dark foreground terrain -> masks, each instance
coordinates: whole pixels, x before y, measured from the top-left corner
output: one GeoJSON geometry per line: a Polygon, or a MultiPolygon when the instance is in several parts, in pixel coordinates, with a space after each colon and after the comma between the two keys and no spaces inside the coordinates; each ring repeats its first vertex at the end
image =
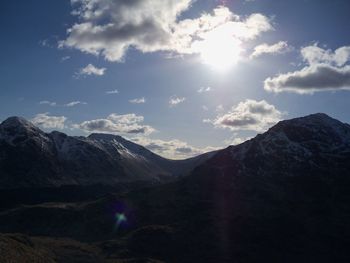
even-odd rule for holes
{"type": "Polygon", "coordinates": [[[159,184],[141,183],[130,184],[119,187],[77,185],[60,188],[37,188],[33,191],[13,188],[3,190],[1,194],[2,208],[0,215],[0,256],[0,262],[200,262],[350,262],[350,253],[348,249],[350,241],[350,126],[321,113],[302,118],[281,122],[265,133],[238,146],[231,146],[218,152],[192,170],[188,175],[159,184]]]}

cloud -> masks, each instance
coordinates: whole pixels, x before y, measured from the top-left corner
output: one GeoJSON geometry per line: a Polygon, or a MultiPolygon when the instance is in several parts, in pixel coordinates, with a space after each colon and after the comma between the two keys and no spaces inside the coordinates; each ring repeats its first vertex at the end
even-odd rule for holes
{"type": "Polygon", "coordinates": [[[183,141],[175,139],[166,141],[166,140],[153,139],[146,137],[137,137],[132,139],[136,143],[140,144],[144,146],[148,149],[158,154],[167,158],[174,159],[183,159],[195,156],[201,154],[220,149],[216,147],[195,147],[183,141]]]}
{"type": "Polygon", "coordinates": [[[290,51],[291,49],[287,42],[283,41],[281,41],[277,43],[272,45],[269,45],[265,43],[257,46],[255,47],[253,52],[250,57],[251,58],[256,58],[262,55],[267,54],[282,54],[290,51]]]}
{"type": "Polygon", "coordinates": [[[42,105],[48,105],[54,107],[58,106],[63,107],[73,107],[79,105],[84,105],[88,104],[86,102],[78,101],[74,101],[64,104],[61,105],[56,102],[53,102],[45,100],[44,101],[40,101],[39,104],[42,105]]]}
{"type": "Polygon", "coordinates": [[[80,69],[78,73],[76,74],[79,78],[79,76],[84,76],[88,75],[88,76],[92,75],[99,76],[103,76],[105,74],[106,68],[98,68],[91,64],[89,64],[85,67],[80,69]]]}
{"type": "Polygon", "coordinates": [[[146,99],[143,97],[141,98],[137,98],[129,100],[130,103],[135,104],[142,104],[146,103],[146,99]]]}
{"type": "Polygon", "coordinates": [[[248,136],[249,137],[243,136],[244,137],[239,136],[239,134],[238,133],[234,133],[232,137],[231,138],[224,141],[225,144],[230,145],[238,145],[243,143],[253,138],[248,136]]]}
{"type": "Polygon", "coordinates": [[[306,67],[299,71],[291,72],[286,74],[282,74],[273,78],[269,78],[265,80],[264,85],[265,90],[277,93],[287,91],[302,94],[310,94],[321,91],[350,90],[350,66],[347,66],[340,68],[325,64],[319,64],[306,67]]]}
{"type": "Polygon", "coordinates": [[[265,131],[269,127],[281,120],[282,114],[281,112],[277,110],[274,106],[268,103],[264,100],[260,101],[250,100],[245,100],[232,108],[228,113],[222,114],[218,116],[213,120],[203,120],[207,123],[212,123],[215,127],[220,128],[224,128],[229,129],[234,131],[245,130],[255,131],[260,132],[265,131]]]}
{"type": "Polygon", "coordinates": [[[224,111],[224,106],[221,104],[217,106],[215,110],[216,112],[220,112],[224,111]]]}
{"type": "Polygon", "coordinates": [[[237,145],[241,144],[250,139],[252,138],[250,137],[243,138],[237,137],[235,138],[231,141],[230,145],[237,145]]]}
{"type": "Polygon", "coordinates": [[[48,105],[53,107],[58,105],[56,104],[58,103],[49,101],[43,100],[45,101],[40,101],[39,104],[42,105],[48,105]]]}
{"type": "Polygon", "coordinates": [[[79,105],[87,105],[87,104],[86,102],[78,101],[73,101],[71,102],[70,102],[66,104],[63,105],[66,107],[73,107],[79,105]]]}
{"type": "Polygon", "coordinates": [[[39,41],[39,45],[43,47],[50,48],[55,48],[56,45],[54,44],[58,41],[57,40],[55,35],[54,37],[52,37],[48,39],[44,39],[39,41]]]}
{"type": "Polygon", "coordinates": [[[334,52],[330,49],[326,50],[321,48],[316,45],[318,44],[313,44],[315,45],[305,47],[301,49],[301,54],[304,60],[305,61],[310,65],[320,64],[325,63],[323,64],[334,65],[340,67],[344,65],[349,61],[350,57],[350,46],[346,46],[338,48],[334,52]]]}
{"type": "Polygon", "coordinates": [[[59,42],[59,48],[74,48],[86,53],[103,56],[108,61],[123,61],[126,53],[131,47],[144,53],[162,51],[181,55],[199,53],[200,43],[204,41],[211,32],[224,27],[226,32],[232,37],[233,42],[251,40],[258,36],[262,33],[273,29],[269,19],[261,14],[255,14],[242,18],[230,11],[227,7],[219,6],[210,13],[203,13],[200,17],[192,19],[179,19],[183,13],[191,7],[193,0],[134,0],[130,1],[122,0],[71,0],[74,7],[73,14],[79,17],[79,21],[67,29],[67,38],[59,42]]]}
{"type": "Polygon", "coordinates": [[[184,97],[178,97],[174,95],[174,96],[171,97],[169,101],[169,103],[170,107],[174,107],[181,103],[182,103],[187,99],[184,97]]]}
{"type": "Polygon", "coordinates": [[[40,113],[42,114],[38,114],[30,121],[34,124],[40,126],[44,128],[51,129],[64,129],[65,127],[65,122],[67,119],[66,117],[62,116],[49,116],[49,113],[40,113]]]}
{"type": "Polygon", "coordinates": [[[106,94],[118,94],[119,92],[116,88],[115,90],[107,91],[106,90],[106,94]]]}
{"type": "Polygon", "coordinates": [[[268,91],[278,93],[287,91],[302,94],[311,94],[315,92],[324,91],[350,90],[350,67],[348,64],[350,57],[350,47],[343,47],[339,48],[333,52],[331,50],[327,50],[320,48],[316,45],[301,48],[301,54],[304,60],[308,65],[302,69],[296,71],[278,75],[274,77],[267,78],[264,83],[264,89],[268,91]]]}
{"type": "Polygon", "coordinates": [[[202,108],[204,111],[208,111],[209,109],[206,105],[202,105],[202,108]]]}
{"type": "Polygon", "coordinates": [[[61,62],[64,62],[70,59],[72,57],[68,56],[65,56],[61,58],[61,62]]]}
{"type": "Polygon", "coordinates": [[[97,119],[83,122],[79,124],[74,125],[74,128],[78,128],[87,132],[111,133],[116,134],[120,133],[123,134],[141,134],[148,135],[156,130],[150,126],[142,124],[144,120],[144,116],[138,116],[134,114],[130,114],[120,115],[113,113],[108,116],[107,118],[103,119],[97,119]]]}
{"type": "Polygon", "coordinates": [[[196,91],[199,93],[204,93],[212,91],[212,88],[210,87],[202,87],[196,91]]]}

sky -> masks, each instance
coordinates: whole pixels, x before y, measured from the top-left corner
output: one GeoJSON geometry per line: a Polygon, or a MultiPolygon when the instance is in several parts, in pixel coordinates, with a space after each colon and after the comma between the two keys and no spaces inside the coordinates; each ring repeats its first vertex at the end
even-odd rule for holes
{"type": "Polygon", "coordinates": [[[349,21],[350,1],[344,0],[156,0],[62,0],[58,1],[36,0],[28,1],[13,0],[1,2],[0,17],[0,31],[2,35],[0,43],[0,122],[11,116],[23,116],[46,131],[58,130],[71,135],[86,136],[92,132],[117,134],[136,142],[165,157],[177,159],[187,158],[202,153],[242,142],[266,130],[281,120],[323,112],[344,122],[350,123],[349,105],[350,99],[350,25],[349,21]]]}

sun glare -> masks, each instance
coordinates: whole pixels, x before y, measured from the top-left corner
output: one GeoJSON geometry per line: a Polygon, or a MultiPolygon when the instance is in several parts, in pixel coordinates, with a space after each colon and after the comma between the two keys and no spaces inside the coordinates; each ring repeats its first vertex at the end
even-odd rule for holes
{"type": "Polygon", "coordinates": [[[228,27],[222,26],[206,34],[203,38],[203,40],[198,43],[197,48],[203,62],[204,63],[209,65],[213,68],[217,70],[223,71],[227,70],[237,63],[241,54],[242,50],[240,41],[232,36],[232,31],[228,27]]]}

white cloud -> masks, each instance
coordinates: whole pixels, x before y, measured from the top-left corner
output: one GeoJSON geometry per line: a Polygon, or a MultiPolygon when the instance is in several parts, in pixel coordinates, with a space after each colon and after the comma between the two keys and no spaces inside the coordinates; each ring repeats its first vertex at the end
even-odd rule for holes
{"type": "Polygon", "coordinates": [[[187,99],[184,97],[178,97],[174,95],[175,96],[173,96],[170,98],[169,103],[170,107],[172,107],[176,106],[181,103],[182,103],[187,99]]]}
{"type": "Polygon", "coordinates": [[[272,45],[269,45],[265,43],[257,46],[255,47],[253,52],[250,57],[252,58],[256,58],[262,55],[267,54],[282,54],[290,51],[291,49],[287,42],[283,41],[281,41],[272,45]]]}
{"type": "Polygon", "coordinates": [[[81,76],[92,75],[99,76],[103,76],[105,74],[106,68],[98,68],[91,64],[89,64],[85,67],[80,69],[78,73],[76,74],[78,77],[81,76]]]}
{"type": "Polygon", "coordinates": [[[174,159],[183,159],[188,158],[211,151],[220,149],[216,147],[195,147],[183,141],[175,139],[166,141],[165,140],[153,139],[145,137],[137,137],[132,139],[134,142],[144,146],[148,149],[158,154],[167,158],[174,159]]]}
{"type": "Polygon", "coordinates": [[[108,116],[107,118],[103,119],[97,119],[83,122],[79,124],[74,125],[74,128],[78,128],[87,132],[111,133],[116,134],[120,133],[123,134],[141,134],[148,135],[156,130],[150,126],[142,124],[144,120],[144,116],[138,116],[134,114],[130,114],[120,115],[113,113],[108,116]]]}
{"type": "Polygon", "coordinates": [[[53,102],[45,100],[44,101],[40,101],[39,104],[42,105],[48,105],[53,107],[58,105],[57,104],[56,102],[53,102]]]}
{"type": "Polygon", "coordinates": [[[57,41],[54,36],[53,38],[41,40],[39,41],[39,45],[41,45],[43,47],[50,48],[54,48],[55,46],[55,44],[53,44],[57,41]]]}
{"type": "Polygon", "coordinates": [[[107,91],[106,90],[106,94],[118,94],[119,92],[116,88],[115,90],[107,91]]]}
{"type": "Polygon", "coordinates": [[[61,58],[61,62],[64,62],[70,59],[72,57],[68,56],[65,56],[61,58]]]}
{"type": "Polygon", "coordinates": [[[197,92],[200,93],[204,93],[212,91],[212,88],[210,87],[201,87],[200,90],[199,88],[197,92]]]}
{"type": "Polygon", "coordinates": [[[221,104],[217,106],[215,110],[216,112],[220,112],[224,111],[224,106],[221,104]]]}
{"type": "Polygon", "coordinates": [[[79,21],[70,27],[67,32],[67,38],[59,43],[59,47],[74,48],[86,53],[102,56],[109,61],[122,61],[128,49],[132,47],[144,53],[149,52],[164,51],[177,54],[187,54],[200,53],[201,43],[207,39],[208,35],[215,31],[224,29],[230,37],[233,43],[254,39],[262,33],[273,29],[269,19],[261,14],[256,14],[243,18],[231,12],[227,7],[219,6],[210,13],[204,13],[200,17],[192,19],[179,19],[182,13],[190,8],[194,0],[136,0],[132,1],[120,0],[70,0],[75,8],[73,13],[79,17],[79,21]]]}
{"type": "Polygon", "coordinates": [[[42,114],[38,114],[30,121],[34,124],[40,126],[44,128],[51,129],[64,129],[65,127],[65,122],[67,119],[66,117],[62,116],[49,116],[49,113],[40,113],[42,114]]]}
{"type": "Polygon", "coordinates": [[[302,69],[296,71],[278,75],[274,77],[267,78],[264,83],[264,88],[265,90],[277,93],[287,91],[302,94],[311,94],[315,92],[324,91],[350,90],[350,65],[347,65],[350,59],[350,46],[341,47],[334,51],[322,49],[316,45],[301,48],[301,54],[304,60],[308,65],[302,69]]]}
{"type": "Polygon", "coordinates": [[[137,98],[129,100],[130,103],[135,104],[142,104],[146,103],[146,99],[143,97],[141,98],[137,98]]]}
{"type": "Polygon", "coordinates": [[[53,107],[57,106],[58,107],[73,107],[79,105],[84,105],[88,104],[86,102],[78,101],[73,101],[65,104],[61,104],[61,105],[56,102],[53,102],[45,100],[44,101],[40,101],[39,104],[42,105],[48,105],[53,107]]]}
{"type": "Polygon", "coordinates": [[[232,145],[238,145],[243,143],[253,138],[251,137],[239,137],[238,134],[234,134],[234,136],[233,137],[229,139],[224,141],[225,144],[232,145]]]}
{"type": "Polygon", "coordinates": [[[250,139],[249,137],[245,138],[235,137],[237,138],[235,138],[231,141],[231,145],[237,145],[241,144],[250,139]]]}
{"type": "Polygon", "coordinates": [[[283,114],[272,105],[268,103],[264,100],[260,101],[250,100],[245,100],[232,108],[228,113],[222,114],[218,116],[213,120],[205,120],[206,123],[211,122],[216,128],[226,128],[234,131],[245,130],[255,131],[260,132],[265,131],[269,127],[280,121],[283,114]]]}
{"type": "Polygon", "coordinates": [[[321,48],[316,45],[318,44],[313,44],[315,45],[305,47],[301,49],[301,54],[303,58],[309,65],[320,64],[324,63],[325,64],[332,65],[340,67],[344,65],[349,61],[350,57],[350,46],[346,46],[338,48],[334,52],[330,49],[326,50],[321,48]]]}
{"type": "Polygon", "coordinates": [[[66,107],[73,107],[79,105],[87,105],[87,104],[86,102],[78,101],[73,101],[71,102],[70,102],[66,104],[63,105],[66,107]]]}

